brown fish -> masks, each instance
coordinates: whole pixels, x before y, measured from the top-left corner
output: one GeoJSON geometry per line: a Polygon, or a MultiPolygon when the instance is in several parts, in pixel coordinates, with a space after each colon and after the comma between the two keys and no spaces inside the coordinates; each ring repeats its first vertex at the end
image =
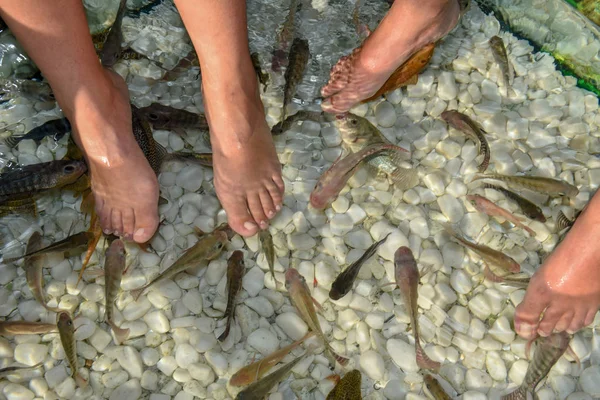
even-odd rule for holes
{"type": "Polygon", "coordinates": [[[401,292],[404,304],[410,316],[412,330],[415,340],[416,361],[419,368],[438,371],[441,366],[441,364],[430,359],[421,347],[419,334],[417,300],[418,302],[418,287],[420,276],[416,261],[409,247],[399,247],[395,253],[394,258],[396,283],[401,292]]]}
{"type": "Polygon", "coordinates": [[[4,260],[2,262],[7,263],[17,261],[23,258],[52,253],[62,253],[69,256],[69,257],[81,254],[84,252],[93,236],[92,232],[86,231],[71,235],[68,237],[43,248],[36,249],[35,251],[27,249],[25,255],[4,260]]]}
{"type": "Polygon", "coordinates": [[[435,47],[435,43],[430,43],[419,50],[404,63],[396,69],[380,89],[372,96],[362,101],[361,103],[366,103],[372,101],[385,94],[405,86],[417,84],[418,79],[418,75],[428,64],[433,54],[435,47]]]}
{"type": "Polygon", "coordinates": [[[432,396],[436,400],[452,400],[450,396],[446,393],[438,381],[434,377],[429,374],[424,375],[424,381],[427,388],[432,396]]]}
{"type": "Polygon", "coordinates": [[[495,204],[488,199],[482,196],[478,195],[467,195],[467,200],[469,200],[477,210],[486,214],[492,217],[500,217],[527,231],[531,236],[536,236],[536,233],[532,229],[525,225],[515,216],[509,211],[495,204]]]}
{"type": "Polygon", "coordinates": [[[508,88],[512,85],[514,77],[514,72],[508,59],[506,48],[502,39],[497,36],[493,36],[489,41],[490,46],[494,59],[499,66],[501,71],[504,86],[508,88]]]}
{"type": "Polygon", "coordinates": [[[289,345],[282,348],[269,355],[264,358],[244,367],[231,376],[229,381],[229,385],[238,387],[250,384],[256,381],[266,374],[269,370],[279,363],[286,356],[306,340],[315,335],[315,332],[308,332],[305,336],[289,345]]]}
{"type": "Polygon", "coordinates": [[[135,139],[155,173],[159,173],[163,162],[167,156],[167,152],[165,148],[153,139],[152,130],[148,121],[140,110],[131,104],[132,112],[132,126],[135,139]]]}
{"type": "Polygon", "coordinates": [[[267,88],[270,79],[269,78],[269,74],[266,72],[264,72],[261,66],[259,55],[257,52],[255,52],[251,54],[251,58],[254,69],[257,75],[259,81],[262,86],[263,84],[263,92],[265,92],[267,88]]]}
{"type": "Polygon", "coordinates": [[[273,238],[271,234],[268,229],[263,230],[259,230],[258,237],[261,244],[261,248],[264,254],[269,266],[270,271],[272,275],[274,282],[275,280],[274,269],[275,253],[273,241],[273,238]]]}
{"type": "Polygon", "coordinates": [[[314,304],[304,277],[294,268],[289,268],[285,274],[286,282],[286,287],[290,296],[291,302],[295,307],[304,321],[306,322],[310,329],[322,338],[325,344],[327,353],[329,354],[332,362],[334,365],[336,360],[343,366],[347,364],[349,360],[347,358],[337,355],[327,340],[320,326],[316,313],[314,304]]]}
{"type": "Polygon", "coordinates": [[[343,377],[326,397],[326,400],[362,400],[361,389],[361,383],[362,379],[361,374],[359,370],[354,369],[343,376],[343,377]]]}
{"type": "Polygon", "coordinates": [[[88,169],[84,161],[70,161],[56,160],[49,162],[25,166],[2,174],[0,177],[0,205],[5,201],[10,200],[25,194],[33,195],[49,189],[58,188],[74,182],[88,169]]]}
{"type": "Polygon", "coordinates": [[[127,0],[120,0],[119,6],[114,23],[113,24],[100,51],[101,64],[106,67],[112,67],[119,59],[119,55],[121,54],[123,38],[122,27],[122,21],[126,11],[126,4],[127,0]]]}
{"type": "Polygon", "coordinates": [[[30,215],[37,218],[37,204],[35,198],[27,194],[21,194],[23,195],[15,196],[10,200],[3,201],[0,205],[0,217],[12,214],[30,215]]]}
{"type": "Polygon", "coordinates": [[[299,110],[298,112],[292,115],[288,116],[282,121],[273,126],[271,130],[272,135],[279,135],[288,130],[294,125],[300,121],[309,120],[319,122],[323,112],[319,112],[303,110],[299,110]]]}
{"type": "Polygon", "coordinates": [[[488,179],[504,181],[509,187],[512,186],[518,189],[526,189],[535,191],[555,197],[563,194],[571,198],[575,198],[580,191],[574,186],[561,180],[551,178],[531,176],[511,176],[496,174],[491,174],[485,175],[482,174],[474,176],[473,180],[488,179]]]}
{"type": "Polygon", "coordinates": [[[483,159],[478,168],[479,172],[484,172],[489,165],[490,157],[490,149],[485,136],[485,131],[475,122],[471,118],[464,114],[454,110],[448,110],[441,113],[441,118],[454,128],[462,132],[474,141],[476,142],[479,154],[483,153],[483,159]]]}
{"type": "Polygon", "coordinates": [[[21,335],[34,334],[44,334],[58,330],[56,324],[51,324],[35,322],[21,321],[0,321],[0,335],[7,336],[21,335]]]}
{"type": "Polygon", "coordinates": [[[344,296],[350,291],[363,264],[374,255],[377,250],[387,239],[390,234],[389,232],[385,237],[371,245],[363,254],[361,257],[343,271],[338,276],[332,284],[329,294],[329,297],[334,300],[338,300],[344,296]]]}
{"type": "Polygon", "coordinates": [[[166,130],[173,130],[178,128],[208,130],[209,128],[206,118],[203,114],[196,114],[183,109],[179,109],[163,105],[159,103],[153,103],[149,106],[138,109],[155,129],[166,130]]]}
{"type": "Polygon", "coordinates": [[[67,118],[62,118],[58,119],[50,120],[41,125],[34,128],[22,136],[16,136],[14,135],[6,139],[5,142],[9,147],[13,148],[17,146],[20,141],[30,139],[39,144],[42,139],[48,136],[52,136],[55,141],[59,140],[67,133],[71,131],[71,125],[67,118]]]}
{"type": "Polygon", "coordinates": [[[57,319],[57,325],[61,342],[71,369],[71,375],[75,380],[79,386],[83,387],[87,386],[87,381],[79,374],[78,370],[76,348],[76,341],[74,335],[74,328],[72,320],[69,313],[63,311],[58,314],[57,319]]]}
{"type": "Polygon", "coordinates": [[[235,314],[236,302],[236,298],[242,287],[242,279],[245,272],[244,254],[239,249],[233,252],[228,261],[227,275],[228,297],[227,305],[225,313],[227,320],[226,328],[222,334],[218,338],[219,341],[223,342],[229,335],[231,324],[235,314]]]}
{"type": "Polygon", "coordinates": [[[321,176],[317,182],[310,196],[310,204],[317,209],[323,209],[331,202],[335,200],[340,192],[354,173],[358,166],[366,159],[385,151],[390,150],[398,152],[406,150],[392,144],[380,143],[368,146],[361,150],[355,153],[351,153],[342,159],[338,158],[321,176]]]}
{"type": "MultiPolygon", "coordinates": [[[[355,153],[370,145],[382,143],[390,143],[387,139],[368,119],[350,113],[336,115],[335,120],[335,124],[341,135],[344,148],[355,153]]],[[[417,185],[419,181],[419,177],[416,169],[409,169],[398,166],[402,157],[397,153],[383,154],[370,158],[366,163],[367,167],[373,172],[377,174],[382,174],[392,181],[396,188],[406,190],[417,185]]]]}
{"type": "Polygon", "coordinates": [[[308,41],[300,38],[295,38],[291,46],[289,56],[289,62],[284,75],[285,80],[284,93],[282,116],[282,122],[286,117],[286,110],[288,105],[294,96],[298,85],[302,79],[310,56],[308,41]]]}
{"type": "Polygon", "coordinates": [[[173,277],[179,273],[187,269],[197,265],[203,261],[208,261],[217,257],[221,252],[227,240],[227,234],[222,231],[216,231],[202,237],[168,268],[143,287],[129,292],[136,301],[142,293],[155,284],[173,277]]]}
{"type": "Polygon", "coordinates": [[[280,31],[278,32],[276,41],[275,48],[272,54],[272,70],[279,73],[285,64],[288,53],[287,51],[295,32],[295,15],[298,9],[301,5],[295,0],[291,0],[288,13],[280,31]]]}
{"type": "Polygon", "coordinates": [[[519,388],[509,394],[502,396],[502,400],[526,400],[528,393],[534,393],[537,386],[540,382],[550,371],[553,366],[562,356],[569,346],[571,336],[565,332],[554,333],[547,337],[538,338],[538,343],[532,360],[529,365],[524,379],[519,388]]]}
{"type": "MultiPolygon", "coordinates": [[[[49,307],[46,302],[43,290],[43,270],[45,257],[41,255],[36,255],[32,256],[26,256],[23,268],[25,271],[27,283],[33,295],[34,299],[44,307],[48,311],[57,313],[62,311],[58,308],[49,307]]],[[[41,243],[42,235],[36,230],[29,238],[26,250],[27,253],[33,253],[41,247],[41,243]]]]}
{"type": "Polygon", "coordinates": [[[39,367],[43,365],[43,362],[41,362],[37,364],[32,366],[14,366],[3,368],[0,369],[0,377],[6,376],[11,374],[17,371],[29,369],[34,369],[39,367]]]}
{"type": "Polygon", "coordinates": [[[491,184],[484,184],[483,187],[493,189],[498,191],[504,194],[508,198],[516,202],[521,209],[523,213],[528,217],[534,220],[541,222],[546,222],[546,219],[540,207],[539,207],[530,201],[519,195],[511,191],[500,186],[495,185],[491,184]]]}
{"type": "Polygon", "coordinates": [[[120,285],[123,271],[125,267],[126,255],[123,242],[118,239],[112,242],[106,252],[104,268],[105,274],[105,318],[115,334],[117,346],[122,343],[129,337],[130,329],[126,328],[124,329],[117,326],[113,319],[113,309],[115,300],[120,289],[120,285]]]}
{"type": "MultiPolygon", "coordinates": [[[[178,62],[178,64],[165,74],[162,79],[164,81],[170,81],[175,80],[181,75],[187,72],[190,68],[199,67],[199,60],[197,54],[193,48],[189,53],[178,62]]],[[[200,71],[196,78],[198,79],[200,75],[200,71]]]]}

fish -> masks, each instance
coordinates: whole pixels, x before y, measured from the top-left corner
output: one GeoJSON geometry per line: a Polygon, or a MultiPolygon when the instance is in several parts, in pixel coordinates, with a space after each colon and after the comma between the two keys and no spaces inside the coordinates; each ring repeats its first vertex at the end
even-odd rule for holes
{"type": "Polygon", "coordinates": [[[508,59],[506,48],[502,39],[497,36],[493,36],[489,41],[490,48],[492,52],[495,61],[498,65],[500,69],[502,76],[504,86],[508,89],[512,85],[514,77],[514,72],[508,59]]]}
{"type": "Polygon", "coordinates": [[[282,116],[282,122],[286,117],[286,108],[294,96],[298,85],[302,79],[310,56],[308,41],[300,38],[295,38],[291,46],[288,58],[289,62],[284,75],[285,80],[282,116]]]}
{"type": "Polygon", "coordinates": [[[54,141],[58,141],[67,133],[71,131],[71,125],[67,118],[62,118],[58,119],[50,120],[21,136],[11,136],[5,140],[6,145],[12,148],[16,147],[20,141],[30,139],[38,143],[44,138],[48,136],[53,136],[54,141]]]}
{"type": "Polygon", "coordinates": [[[163,105],[159,103],[152,103],[150,106],[139,108],[139,113],[140,111],[155,129],[166,130],[171,130],[179,128],[188,129],[193,129],[208,130],[209,128],[206,118],[203,114],[198,114],[187,111],[183,109],[179,109],[163,105]]]}
{"type": "Polygon", "coordinates": [[[242,279],[245,272],[244,254],[239,249],[233,252],[228,261],[227,275],[228,297],[227,305],[225,315],[227,319],[226,329],[218,338],[219,341],[223,342],[229,335],[231,324],[235,314],[236,302],[236,298],[242,287],[242,279]]]}
{"type": "Polygon", "coordinates": [[[355,153],[351,153],[343,158],[338,158],[321,176],[317,182],[310,196],[310,204],[317,209],[322,209],[335,199],[359,166],[364,160],[380,153],[384,151],[393,150],[398,152],[406,150],[392,144],[384,143],[370,145],[355,153]]]}
{"type": "Polygon", "coordinates": [[[213,153],[192,153],[176,152],[168,154],[165,161],[169,160],[190,161],[205,167],[212,168],[213,166],[213,153]]]}
{"type": "Polygon", "coordinates": [[[292,115],[286,117],[285,120],[279,122],[272,127],[271,131],[272,135],[279,135],[288,130],[294,125],[298,122],[302,121],[307,120],[318,122],[323,114],[323,112],[319,112],[303,110],[299,110],[298,112],[292,115]]]}
{"type": "Polygon", "coordinates": [[[488,199],[482,196],[478,195],[467,195],[467,200],[469,200],[474,207],[479,211],[484,213],[492,217],[500,217],[527,231],[532,237],[536,236],[536,233],[532,229],[525,225],[515,216],[509,211],[495,204],[488,199]]]}
{"type": "Polygon", "coordinates": [[[511,274],[502,277],[498,280],[505,285],[521,288],[526,288],[530,281],[530,277],[523,273],[519,274],[511,274]]]}
{"type": "Polygon", "coordinates": [[[453,400],[444,390],[438,381],[430,374],[425,374],[424,379],[425,385],[434,399],[437,400],[453,400]]]}
{"type": "Polygon", "coordinates": [[[546,177],[526,176],[510,176],[498,174],[478,174],[472,180],[489,179],[503,181],[510,187],[512,186],[518,189],[526,189],[543,193],[555,197],[563,194],[571,198],[575,198],[580,191],[574,186],[561,180],[546,177]]]}
{"type": "Polygon", "coordinates": [[[557,215],[556,224],[555,222],[557,232],[559,232],[566,228],[570,227],[573,225],[574,221],[569,220],[562,211],[563,210],[560,210],[557,215]]]}
{"type": "Polygon", "coordinates": [[[58,188],[74,182],[84,173],[88,170],[84,161],[76,160],[71,161],[67,160],[56,160],[48,162],[25,166],[2,174],[0,177],[0,204],[7,200],[11,200],[20,195],[26,194],[31,195],[39,193],[49,189],[58,188]]]}
{"type": "Polygon", "coordinates": [[[76,341],[74,335],[74,328],[72,320],[68,312],[61,311],[57,316],[57,325],[61,342],[71,369],[71,375],[79,386],[83,387],[87,386],[87,382],[79,373],[78,368],[76,348],[76,341]]]}
{"type": "Polygon", "coordinates": [[[397,249],[394,255],[395,274],[396,284],[400,290],[405,307],[409,314],[413,333],[415,340],[416,361],[419,368],[438,371],[441,366],[441,364],[430,359],[421,347],[419,334],[417,300],[418,302],[418,288],[420,276],[417,264],[410,248],[404,246],[397,249]]]}
{"type": "Polygon", "coordinates": [[[499,251],[493,249],[487,246],[476,244],[466,240],[456,232],[448,225],[444,224],[444,228],[451,237],[460,244],[468,248],[478,254],[486,264],[501,268],[502,270],[514,273],[520,272],[520,265],[515,260],[499,251]]]}
{"type": "Polygon", "coordinates": [[[363,264],[374,255],[377,250],[387,239],[390,234],[389,232],[385,237],[371,245],[363,254],[360,258],[353,263],[342,272],[338,276],[332,284],[329,294],[329,297],[334,300],[338,300],[344,296],[350,291],[363,264]]]}
{"type": "Polygon", "coordinates": [[[361,103],[367,103],[372,101],[387,93],[391,92],[399,88],[418,83],[418,76],[428,64],[433,55],[435,47],[435,43],[430,43],[421,48],[406,61],[396,69],[383,85],[373,96],[361,101],[361,103]]]}
{"type": "Polygon", "coordinates": [[[362,400],[361,389],[361,385],[362,377],[360,371],[355,369],[344,375],[340,381],[336,385],[327,396],[325,400],[362,400]]]}
{"type": "Polygon", "coordinates": [[[292,370],[308,353],[307,352],[270,374],[252,384],[237,394],[235,400],[263,400],[270,390],[279,382],[286,378],[287,376],[292,370]]]}
{"type": "Polygon", "coordinates": [[[261,246],[263,252],[266,260],[267,260],[269,267],[271,273],[274,281],[275,281],[275,274],[274,267],[275,253],[274,249],[273,238],[270,232],[266,229],[264,230],[260,230],[258,236],[261,246]]]}
{"type": "Polygon", "coordinates": [[[255,52],[251,54],[251,58],[254,69],[257,75],[259,81],[262,86],[263,84],[263,92],[265,92],[267,88],[268,84],[270,80],[269,75],[268,73],[263,71],[261,65],[259,55],[257,52],[255,52]]]}
{"type": "Polygon", "coordinates": [[[101,64],[106,67],[112,67],[119,59],[122,49],[123,36],[122,29],[122,21],[126,11],[127,11],[126,4],[127,0],[120,0],[119,7],[115,19],[102,48],[100,51],[100,56],[101,64]]]}
{"type": "Polygon", "coordinates": [[[51,253],[62,253],[68,255],[69,257],[81,254],[84,252],[93,236],[92,232],[86,231],[77,233],[43,248],[38,249],[34,251],[26,250],[26,254],[18,257],[2,260],[5,263],[17,261],[23,258],[28,257],[51,253]]]}
{"type": "Polygon", "coordinates": [[[106,321],[112,329],[115,335],[117,345],[122,343],[128,338],[130,331],[129,327],[124,329],[117,326],[113,319],[113,309],[116,298],[120,288],[121,280],[126,261],[126,255],[124,245],[122,241],[118,239],[112,242],[106,252],[104,268],[105,274],[105,317],[106,321]]]}
{"type": "Polygon", "coordinates": [[[34,197],[27,194],[25,194],[18,196],[14,197],[10,200],[4,200],[0,206],[0,217],[2,217],[11,214],[32,215],[33,217],[37,217],[37,205],[34,197]]]}
{"type": "Polygon", "coordinates": [[[521,209],[524,214],[531,219],[541,222],[546,222],[546,219],[540,207],[532,202],[517,194],[511,191],[500,186],[495,185],[491,184],[484,184],[483,187],[496,190],[504,194],[508,198],[516,202],[521,209]]]}
{"type": "Polygon", "coordinates": [[[120,53],[119,54],[118,59],[125,60],[137,60],[144,59],[148,58],[144,55],[136,51],[129,47],[122,49],[120,53]]]}
{"type": "Polygon", "coordinates": [[[0,369],[0,376],[5,376],[17,371],[29,369],[34,369],[39,367],[43,365],[43,362],[41,362],[37,364],[32,366],[14,366],[3,368],[0,369]]]}
{"type": "MultiPolygon", "coordinates": [[[[190,68],[195,67],[199,67],[199,60],[197,54],[193,48],[189,53],[178,62],[178,64],[165,74],[162,79],[164,81],[170,81],[175,80],[181,75],[187,72],[190,68]]],[[[198,79],[200,75],[201,71],[197,75],[196,79],[198,79]]]]}
{"type": "Polygon", "coordinates": [[[479,173],[483,172],[488,168],[490,159],[490,148],[485,136],[486,132],[482,129],[480,125],[473,121],[471,118],[464,114],[454,110],[448,110],[441,113],[441,118],[451,126],[456,129],[462,132],[474,141],[475,141],[478,147],[478,152],[483,154],[483,159],[478,168],[479,173]]]}
{"type": "Polygon", "coordinates": [[[347,364],[349,360],[347,358],[337,355],[324,335],[317,317],[314,304],[304,277],[294,268],[289,268],[285,275],[285,284],[290,296],[291,302],[299,312],[301,317],[307,324],[311,331],[315,332],[324,341],[327,351],[331,358],[334,365],[336,360],[343,366],[347,364]]]}
{"type": "Polygon", "coordinates": [[[133,105],[131,105],[132,113],[132,128],[135,139],[155,173],[158,174],[164,161],[167,157],[167,150],[153,138],[152,131],[150,124],[141,111],[133,105]]]}
{"type": "Polygon", "coordinates": [[[189,268],[197,265],[202,261],[208,261],[218,257],[224,247],[227,240],[227,233],[222,231],[216,231],[200,238],[197,243],[191,247],[177,260],[173,264],[147,284],[140,288],[129,292],[136,301],[142,293],[155,284],[173,277],[179,273],[189,268]]]}
{"type": "MultiPolygon", "coordinates": [[[[378,129],[365,118],[349,113],[336,115],[335,120],[335,124],[339,131],[345,148],[355,153],[367,146],[380,143],[390,143],[378,129]]],[[[417,185],[419,181],[417,170],[404,168],[399,166],[400,158],[397,152],[393,154],[383,154],[369,159],[366,163],[372,171],[386,175],[394,184],[399,189],[406,190],[417,185]]]]}
{"type": "Polygon", "coordinates": [[[20,96],[28,99],[34,101],[51,102],[55,102],[55,97],[50,86],[47,82],[43,82],[26,79],[0,79],[0,103],[7,101],[20,96]]]}
{"type": "Polygon", "coordinates": [[[298,340],[270,354],[264,358],[242,368],[230,377],[229,385],[238,387],[247,385],[252,383],[259,379],[263,376],[293,350],[309,338],[315,335],[315,332],[308,332],[305,336],[298,340]]]}
{"type": "MultiPolygon", "coordinates": [[[[32,256],[26,256],[23,268],[25,270],[26,280],[34,299],[44,307],[48,311],[57,313],[61,311],[59,308],[49,307],[46,302],[43,290],[43,270],[45,257],[40,255],[34,255],[32,256]]],[[[41,246],[42,235],[36,230],[29,238],[26,250],[27,253],[35,253],[41,246]]]]}
{"type": "Polygon", "coordinates": [[[287,52],[288,47],[294,36],[295,28],[295,14],[302,4],[298,4],[297,0],[291,0],[288,13],[280,31],[278,32],[274,51],[272,53],[272,70],[275,72],[280,72],[285,64],[288,53],[287,52]]]}
{"type": "Polygon", "coordinates": [[[58,329],[56,324],[52,324],[36,322],[22,321],[0,321],[0,335],[5,336],[23,335],[32,334],[43,334],[56,331],[58,329]]]}
{"type": "Polygon", "coordinates": [[[501,400],[526,400],[528,393],[534,393],[537,386],[540,382],[549,372],[554,365],[562,356],[568,348],[572,336],[565,332],[559,333],[554,333],[549,336],[538,339],[538,343],[531,362],[530,362],[524,379],[521,385],[514,391],[506,395],[502,396],[501,400]]]}

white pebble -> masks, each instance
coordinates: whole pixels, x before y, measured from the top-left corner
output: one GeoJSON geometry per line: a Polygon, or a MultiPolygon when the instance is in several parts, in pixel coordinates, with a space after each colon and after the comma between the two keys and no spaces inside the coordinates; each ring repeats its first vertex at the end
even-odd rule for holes
{"type": "Polygon", "coordinates": [[[384,361],[381,355],[377,352],[373,350],[369,350],[360,355],[360,365],[362,369],[368,377],[376,381],[383,379],[385,372],[385,366],[384,361]]]}

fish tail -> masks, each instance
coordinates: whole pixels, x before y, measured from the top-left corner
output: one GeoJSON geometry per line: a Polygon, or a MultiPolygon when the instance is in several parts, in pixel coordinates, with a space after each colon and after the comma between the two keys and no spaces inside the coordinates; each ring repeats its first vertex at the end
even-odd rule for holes
{"type": "Polygon", "coordinates": [[[144,287],[130,291],[130,293],[135,301],[137,301],[140,296],[144,291],[146,287],[144,285],[144,287]]]}
{"type": "Polygon", "coordinates": [[[349,361],[349,359],[345,357],[338,355],[334,350],[328,342],[327,345],[327,350],[334,359],[343,366],[347,365],[349,361]]]}
{"type": "Polygon", "coordinates": [[[497,283],[504,282],[504,278],[497,275],[491,270],[487,264],[486,265],[484,269],[484,277],[490,281],[493,282],[497,283]]]}
{"type": "Polygon", "coordinates": [[[439,371],[440,367],[441,367],[441,363],[431,360],[429,356],[425,352],[417,339],[415,342],[416,350],[416,361],[419,368],[431,370],[435,372],[439,371]]]}
{"type": "Polygon", "coordinates": [[[521,223],[522,228],[528,232],[532,237],[534,237],[536,236],[536,232],[530,228],[531,227],[525,225],[521,223]]]}
{"type": "Polygon", "coordinates": [[[16,147],[21,140],[22,140],[22,136],[17,136],[13,135],[5,139],[5,143],[8,147],[12,148],[16,147]]]}
{"type": "Polygon", "coordinates": [[[556,226],[557,232],[559,232],[566,228],[571,226],[573,223],[573,221],[569,220],[561,210],[558,214],[556,221],[556,226]]]}
{"type": "Polygon", "coordinates": [[[526,400],[527,398],[527,391],[525,387],[521,386],[514,391],[508,394],[501,397],[501,400],[526,400]]]}
{"type": "Polygon", "coordinates": [[[116,344],[120,344],[124,342],[128,338],[130,333],[130,329],[128,328],[121,328],[116,325],[113,321],[108,321],[108,322],[112,329],[115,335],[116,340],[116,344]]]}
{"type": "Polygon", "coordinates": [[[218,340],[221,342],[225,341],[228,336],[230,332],[231,324],[231,320],[232,319],[228,318],[226,328],[222,334],[218,337],[218,340]]]}
{"type": "Polygon", "coordinates": [[[80,374],[79,372],[75,372],[74,377],[75,380],[78,386],[82,388],[87,387],[88,383],[88,381],[83,378],[80,374]]]}
{"type": "Polygon", "coordinates": [[[414,169],[410,169],[398,167],[390,174],[390,178],[398,189],[404,190],[409,189],[415,186],[419,183],[419,179],[417,171],[414,169]]]}

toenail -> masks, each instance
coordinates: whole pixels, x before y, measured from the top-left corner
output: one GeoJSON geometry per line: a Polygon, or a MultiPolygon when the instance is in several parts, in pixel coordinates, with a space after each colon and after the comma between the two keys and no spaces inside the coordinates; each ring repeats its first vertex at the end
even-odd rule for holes
{"type": "Polygon", "coordinates": [[[244,223],[244,228],[248,230],[251,230],[256,228],[256,224],[250,221],[248,221],[244,223]]]}
{"type": "Polygon", "coordinates": [[[134,234],[134,236],[140,236],[144,234],[145,233],[145,229],[143,228],[141,228],[137,230],[134,234]]]}
{"type": "Polygon", "coordinates": [[[110,235],[112,232],[110,230],[106,229],[104,229],[103,232],[105,235],[110,235]]]}
{"type": "Polygon", "coordinates": [[[120,236],[120,233],[118,231],[114,231],[114,235],[116,236],[120,236]]]}
{"type": "Polygon", "coordinates": [[[273,211],[269,211],[268,214],[269,217],[273,217],[274,216],[274,212],[273,211]]]}
{"type": "Polygon", "coordinates": [[[276,205],[275,207],[277,211],[280,211],[281,210],[281,206],[280,205],[276,205]]]}

